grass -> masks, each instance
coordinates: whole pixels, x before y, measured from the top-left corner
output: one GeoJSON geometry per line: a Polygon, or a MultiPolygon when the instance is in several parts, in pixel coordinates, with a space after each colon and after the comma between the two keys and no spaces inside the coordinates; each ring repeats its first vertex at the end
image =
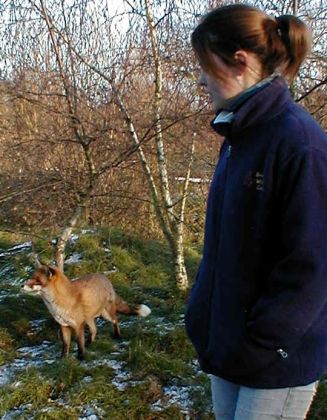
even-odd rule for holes
{"type": "MultiPolygon", "coordinates": [[[[187,412],[191,419],[212,420],[210,392],[210,384],[207,376],[199,371],[194,362],[196,353],[186,336],[183,321],[186,300],[176,289],[173,281],[168,248],[158,241],[145,241],[114,229],[102,229],[92,233],[79,234],[79,239],[69,244],[67,256],[77,253],[83,257],[80,262],[66,266],[66,274],[72,278],[91,272],[111,272],[110,278],[117,292],[129,303],[145,303],[151,307],[152,314],[144,319],[120,315],[122,340],[113,339],[113,326],[107,322],[99,323],[97,340],[87,348],[86,360],[81,363],[76,358],[76,344],[72,345],[70,356],[64,360],[60,358],[61,346],[58,335],[58,328],[41,299],[20,293],[20,286],[33,270],[29,250],[8,256],[0,259],[1,284],[0,291],[0,366],[10,371],[10,377],[2,383],[0,369],[0,417],[5,415],[21,419],[56,419],[71,420],[94,415],[100,419],[127,420],[181,420],[187,418],[187,412]],[[178,389],[180,398],[176,403],[169,395],[178,389]]],[[[318,392],[307,420],[325,420],[327,416],[327,384],[321,380],[318,392]]],[[[199,258],[199,250],[190,246],[186,251],[186,264],[190,278],[194,278],[199,258]]],[[[7,235],[0,237],[0,247],[4,250],[25,241],[18,237],[7,235]]],[[[43,247],[43,257],[50,262],[53,257],[47,243],[40,240],[36,246],[41,252],[43,247]]]]}
{"type": "Polygon", "coordinates": [[[326,378],[322,378],[324,379],[320,382],[318,389],[317,394],[313,402],[306,420],[326,420],[327,418],[327,389],[326,378]]]}
{"type": "MultiPolygon", "coordinates": [[[[145,241],[116,230],[103,229],[79,235],[79,239],[68,245],[67,255],[80,254],[81,262],[65,266],[66,274],[72,278],[91,272],[111,272],[110,278],[117,292],[129,303],[145,303],[151,307],[152,313],[148,318],[140,319],[120,315],[122,340],[113,339],[113,326],[107,322],[99,323],[97,340],[87,348],[86,360],[80,364],[76,358],[76,344],[72,345],[71,352],[68,358],[60,360],[61,344],[58,337],[58,329],[41,299],[20,293],[20,286],[30,275],[33,269],[28,250],[0,259],[1,284],[0,293],[1,316],[0,321],[0,364],[10,372],[10,376],[1,387],[0,375],[0,416],[7,415],[23,419],[73,419],[94,414],[99,418],[122,419],[185,419],[187,411],[192,418],[212,419],[207,377],[199,373],[192,362],[195,358],[194,350],[186,336],[183,324],[185,300],[176,290],[173,279],[168,248],[158,241],[145,241]],[[170,389],[179,390],[187,389],[189,400],[174,402],[169,396],[170,389]],[[23,367],[18,364],[27,362],[23,367]]],[[[42,251],[43,260],[50,262],[53,258],[48,242],[40,240],[34,245],[38,251],[42,251]]],[[[198,252],[190,248],[187,253],[187,269],[194,272],[199,256],[198,252]]],[[[4,250],[22,242],[18,238],[7,235],[0,239],[0,245],[4,250]]]]}

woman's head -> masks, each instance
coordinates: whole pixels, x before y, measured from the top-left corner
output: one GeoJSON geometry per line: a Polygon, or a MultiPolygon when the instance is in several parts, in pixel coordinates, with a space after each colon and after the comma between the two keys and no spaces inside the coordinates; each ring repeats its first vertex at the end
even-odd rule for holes
{"type": "Polygon", "coordinates": [[[223,79],[224,75],[215,64],[215,55],[230,67],[246,66],[250,64],[238,53],[242,52],[255,59],[253,71],[258,73],[257,76],[259,80],[278,70],[284,77],[290,81],[294,78],[300,66],[310,49],[311,43],[311,35],[306,25],[299,19],[294,16],[286,15],[275,18],[269,16],[264,12],[256,8],[242,4],[236,4],[215,9],[205,15],[192,34],[192,44],[201,66],[204,71],[214,77],[223,79]]]}

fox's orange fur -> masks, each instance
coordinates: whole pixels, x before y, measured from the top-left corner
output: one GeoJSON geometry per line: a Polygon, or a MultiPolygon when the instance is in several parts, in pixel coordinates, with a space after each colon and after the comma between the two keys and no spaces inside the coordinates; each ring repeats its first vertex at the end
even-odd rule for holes
{"type": "Polygon", "coordinates": [[[99,274],[90,274],[73,281],[69,280],[57,267],[42,265],[24,285],[23,291],[40,294],[45,304],[56,321],[60,324],[63,347],[62,355],[66,356],[69,352],[71,337],[71,332],[74,331],[76,335],[78,343],[78,358],[83,359],[85,354],[84,331],[86,324],[90,329],[89,343],[93,342],[97,331],[95,319],[100,316],[113,323],[116,337],[120,337],[120,333],[119,324],[116,316],[116,312],[133,315],[146,316],[152,311],[145,305],[138,305],[130,306],[117,295],[111,283],[106,276],[99,274]]]}

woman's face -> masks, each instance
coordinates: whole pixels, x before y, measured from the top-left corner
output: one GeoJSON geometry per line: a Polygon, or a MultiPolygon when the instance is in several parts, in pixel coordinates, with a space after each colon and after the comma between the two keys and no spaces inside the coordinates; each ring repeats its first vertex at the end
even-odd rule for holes
{"type": "Polygon", "coordinates": [[[215,112],[219,109],[223,107],[227,100],[235,96],[242,91],[241,87],[237,79],[237,69],[224,63],[217,55],[212,55],[211,59],[215,65],[217,76],[210,74],[201,68],[200,78],[199,76],[198,84],[203,87],[206,93],[209,94],[215,112]]]}
{"type": "Polygon", "coordinates": [[[215,112],[224,107],[227,101],[240,93],[248,87],[260,80],[258,76],[257,72],[253,73],[248,65],[248,61],[254,59],[247,54],[239,53],[238,51],[236,58],[238,63],[234,66],[226,64],[224,61],[215,54],[212,54],[211,59],[215,67],[216,73],[217,75],[210,74],[202,69],[198,82],[200,86],[204,87],[205,92],[209,94],[215,112]]]}

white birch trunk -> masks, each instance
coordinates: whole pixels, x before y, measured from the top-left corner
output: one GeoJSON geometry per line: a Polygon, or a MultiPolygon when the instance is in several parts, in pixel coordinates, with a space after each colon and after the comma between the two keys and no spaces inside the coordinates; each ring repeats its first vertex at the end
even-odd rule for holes
{"type": "Polygon", "coordinates": [[[170,193],[166,159],[165,154],[162,132],[161,117],[162,87],[163,81],[162,67],[158,45],[156,31],[149,3],[149,0],[145,0],[146,14],[148,27],[151,43],[152,52],[154,60],[155,74],[155,96],[154,107],[155,129],[155,135],[157,154],[157,158],[160,180],[162,199],[166,213],[166,218],[169,224],[172,236],[168,241],[171,247],[173,258],[175,278],[177,287],[182,290],[188,289],[188,281],[184,258],[184,233],[183,228],[187,186],[188,188],[189,174],[184,185],[181,210],[179,216],[175,212],[170,193]]]}
{"type": "Polygon", "coordinates": [[[65,250],[66,246],[74,227],[75,227],[78,220],[82,213],[84,207],[83,205],[79,205],[72,216],[68,221],[66,225],[58,239],[56,247],[56,254],[55,259],[57,267],[62,271],[64,271],[65,250]]]}
{"type": "Polygon", "coordinates": [[[145,0],[147,21],[151,43],[151,47],[154,60],[155,74],[155,89],[154,112],[155,141],[156,141],[157,158],[160,180],[160,186],[164,204],[168,210],[167,215],[171,224],[174,224],[174,217],[171,197],[170,193],[167,168],[165,154],[162,132],[161,117],[162,87],[163,82],[162,79],[162,66],[158,47],[157,38],[152,15],[149,4],[149,0],[145,0]]]}
{"type": "Polygon", "coordinates": [[[179,289],[185,291],[189,288],[189,284],[185,265],[184,254],[184,246],[183,242],[184,238],[184,232],[185,210],[188,190],[191,172],[191,169],[194,157],[195,151],[195,144],[196,132],[193,132],[192,139],[191,154],[187,171],[183,188],[181,205],[179,218],[177,223],[176,242],[175,267],[175,273],[177,285],[179,289]]]}

